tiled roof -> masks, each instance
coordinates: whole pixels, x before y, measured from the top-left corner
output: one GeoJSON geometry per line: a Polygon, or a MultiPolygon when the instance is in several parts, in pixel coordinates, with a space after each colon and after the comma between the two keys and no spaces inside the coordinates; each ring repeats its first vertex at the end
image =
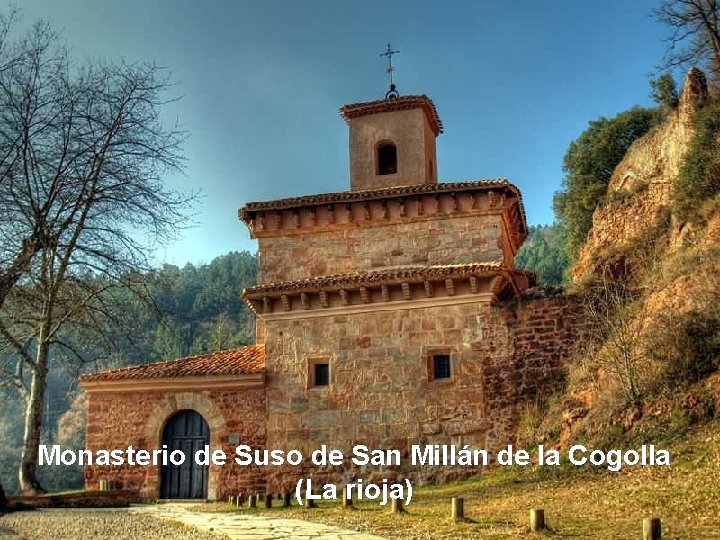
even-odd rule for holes
{"type": "Polygon", "coordinates": [[[396,197],[458,191],[469,191],[481,189],[507,188],[514,192],[521,202],[520,190],[504,178],[456,182],[449,182],[403,186],[372,190],[336,192],[279,199],[270,201],[250,202],[240,210],[240,218],[243,219],[246,212],[292,208],[313,205],[382,199],[396,197]]]}
{"type": "MultiPolygon", "coordinates": [[[[418,281],[457,276],[457,277],[486,273],[494,273],[505,270],[503,263],[499,261],[494,262],[447,265],[421,266],[407,266],[367,272],[358,272],[317,277],[293,281],[271,283],[248,288],[243,291],[243,297],[248,298],[270,293],[316,290],[322,289],[347,287],[361,284],[376,285],[384,283],[403,281],[418,281]]],[[[515,272],[523,273],[523,271],[515,270],[515,272]]]]}
{"type": "Polygon", "coordinates": [[[350,119],[366,115],[387,112],[411,109],[416,108],[423,108],[427,116],[431,126],[436,135],[443,132],[443,126],[434,104],[431,99],[424,95],[406,95],[392,98],[346,105],[339,109],[341,116],[347,121],[350,119]]]}
{"type": "Polygon", "coordinates": [[[261,373],[264,369],[265,363],[264,345],[254,345],[239,348],[149,364],[132,366],[83,375],[80,380],[86,382],[158,379],[200,376],[235,375],[261,373]]]}

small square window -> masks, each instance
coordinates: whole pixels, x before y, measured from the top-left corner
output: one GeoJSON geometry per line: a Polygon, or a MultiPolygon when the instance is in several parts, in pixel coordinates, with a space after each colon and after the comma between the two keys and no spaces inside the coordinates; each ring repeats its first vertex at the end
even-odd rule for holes
{"type": "Polygon", "coordinates": [[[434,380],[446,380],[451,379],[451,363],[449,354],[436,354],[432,356],[432,371],[434,380]]]}
{"type": "Polygon", "coordinates": [[[329,386],[329,364],[325,363],[313,363],[314,374],[313,381],[313,386],[329,386]]]}

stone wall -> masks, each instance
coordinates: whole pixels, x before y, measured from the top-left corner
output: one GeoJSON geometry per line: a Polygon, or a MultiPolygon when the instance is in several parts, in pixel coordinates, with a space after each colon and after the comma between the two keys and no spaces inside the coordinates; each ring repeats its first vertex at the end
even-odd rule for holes
{"type": "MultiPolygon", "coordinates": [[[[194,409],[204,417],[210,427],[210,445],[212,449],[221,449],[233,457],[236,444],[229,444],[229,434],[239,434],[240,444],[247,444],[255,448],[265,448],[265,389],[260,389],[196,391],[192,392],[154,391],[120,392],[90,392],[88,398],[88,412],[86,446],[87,450],[110,449],[126,449],[129,444],[138,449],[154,450],[161,447],[162,431],[167,419],[180,410],[194,409]]],[[[97,489],[101,478],[116,482],[117,487],[135,492],[137,499],[152,500],[158,498],[160,483],[160,466],[124,466],[118,467],[85,466],[85,481],[87,489],[97,489]]],[[[225,466],[209,466],[208,499],[221,499],[241,491],[262,491],[264,487],[263,470],[237,466],[231,458],[225,466]]]]}
{"type": "MultiPolygon", "coordinates": [[[[493,306],[483,303],[334,316],[322,318],[266,321],[268,426],[267,443],[269,448],[300,449],[304,455],[323,444],[349,452],[354,444],[364,444],[371,448],[397,448],[406,456],[412,444],[464,444],[495,451],[513,442],[519,412],[528,400],[561,384],[574,339],[582,325],[574,299],[564,296],[525,299],[510,306],[493,306]],[[431,381],[428,359],[433,352],[450,352],[454,373],[450,381],[431,381]],[[317,360],[330,363],[330,386],[309,387],[309,365],[317,360]]],[[[427,481],[443,481],[478,471],[471,469],[436,468],[356,470],[272,469],[267,473],[270,490],[287,490],[300,478],[311,476],[319,480],[340,481],[404,475],[427,481]]]]}
{"type": "Polygon", "coordinates": [[[302,279],[318,276],[370,270],[405,265],[430,265],[501,261],[506,260],[503,249],[503,233],[502,220],[499,214],[486,214],[408,222],[400,222],[383,225],[374,224],[371,228],[358,227],[300,235],[265,237],[259,238],[259,255],[258,284],[302,279]]]}
{"type": "MultiPolygon", "coordinates": [[[[578,296],[565,294],[561,291],[528,290],[524,292],[519,300],[506,308],[508,323],[512,329],[514,341],[514,369],[516,373],[513,378],[516,385],[515,394],[523,398],[546,397],[542,396],[562,388],[569,365],[577,343],[582,343],[588,336],[589,326],[581,300],[578,296]]],[[[502,385],[489,392],[502,400],[502,385]]],[[[487,381],[486,386],[490,386],[493,381],[487,381]]],[[[501,366],[497,373],[504,373],[501,366]]]]}

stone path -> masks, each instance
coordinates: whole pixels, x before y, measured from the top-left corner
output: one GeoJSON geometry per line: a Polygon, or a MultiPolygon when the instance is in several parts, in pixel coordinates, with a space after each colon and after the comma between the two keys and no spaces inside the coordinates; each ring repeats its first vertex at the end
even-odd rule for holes
{"type": "Polygon", "coordinates": [[[192,511],[188,509],[198,504],[170,503],[132,507],[131,513],[149,514],[156,518],[176,521],[203,530],[227,535],[233,540],[274,540],[285,539],[314,540],[382,540],[381,537],[341,528],[294,519],[273,518],[237,513],[217,513],[192,511]]]}

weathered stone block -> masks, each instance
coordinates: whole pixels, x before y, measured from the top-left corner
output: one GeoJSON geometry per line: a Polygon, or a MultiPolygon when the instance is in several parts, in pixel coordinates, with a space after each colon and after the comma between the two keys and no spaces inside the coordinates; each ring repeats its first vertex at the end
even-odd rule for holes
{"type": "Polygon", "coordinates": [[[333,410],[316,410],[311,412],[313,413],[303,415],[303,422],[304,426],[311,428],[328,427],[338,425],[341,419],[341,411],[333,410]]]}

